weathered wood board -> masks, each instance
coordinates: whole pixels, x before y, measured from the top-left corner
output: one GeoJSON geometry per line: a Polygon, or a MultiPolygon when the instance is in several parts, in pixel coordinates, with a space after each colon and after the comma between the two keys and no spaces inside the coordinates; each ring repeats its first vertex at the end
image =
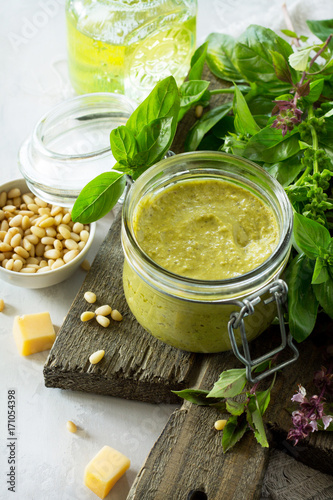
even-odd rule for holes
{"type": "MultiPolygon", "coordinates": [[[[158,440],[155,444],[137,477],[126,500],[184,500],[188,499],[199,500],[248,500],[260,498],[260,494],[264,475],[267,464],[269,450],[258,445],[249,433],[231,451],[224,455],[221,446],[221,434],[214,429],[214,423],[217,419],[222,418],[220,413],[215,409],[193,405],[186,401],[180,409],[176,410],[172,415],[158,440]]],[[[216,373],[234,366],[234,360],[231,353],[227,353],[222,358],[219,354],[206,357],[198,374],[197,384],[198,388],[204,389],[211,386],[216,379],[216,373]]]]}

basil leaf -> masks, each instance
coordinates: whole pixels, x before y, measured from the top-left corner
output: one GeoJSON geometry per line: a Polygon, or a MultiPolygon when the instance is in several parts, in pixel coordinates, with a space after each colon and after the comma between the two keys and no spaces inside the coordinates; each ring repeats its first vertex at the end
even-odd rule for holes
{"type": "Polygon", "coordinates": [[[255,394],[250,395],[250,400],[248,404],[247,411],[247,420],[251,428],[253,428],[254,434],[257,441],[262,447],[269,447],[263,422],[262,415],[260,411],[257,399],[255,394]]]}
{"type": "Polygon", "coordinates": [[[200,143],[206,133],[228,113],[232,109],[232,105],[230,103],[226,103],[211,110],[204,114],[202,118],[194,124],[194,125],[190,130],[186,138],[184,147],[186,151],[192,151],[196,150],[200,143]]]}
{"type": "Polygon", "coordinates": [[[137,146],[135,138],[131,131],[125,126],[118,126],[117,128],[112,130],[110,136],[110,140],[112,153],[115,159],[119,162],[124,161],[126,162],[128,157],[132,157],[137,151],[137,146]]]}
{"type": "Polygon", "coordinates": [[[244,156],[249,159],[255,161],[263,161],[269,163],[277,163],[297,154],[300,149],[298,141],[298,136],[294,135],[298,133],[297,127],[283,137],[281,131],[270,126],[267,126],[255,135],[251,137],[244,152],[244,156]]]}
{"type": "Polygon", "coordinates": [[[245,401],[242,402],[236,401],[232,399],[227,399],[226,402],[226,409],[230,414],[238,416],[244,413],[245,405],[245,401]]]}
{"type": "Polygon", "coordinates": [[[228,398],[233,397],[241,393],[247,381],[245,371],[245,369],[232,369],[223,372],[220,374],[219,379],[215,383],[212,390],[209,392],[208,397],[228,398]]]}
{"type": "Polygon", "coordinates": [[[280,83],[276,76],[271,55],[271,51],[275,51],[279,53],[286,59],[293,53],[291,46],[284,40],[271,30],[257,25],[250,25],[244,33],[239,38],[235,48],[235,57],[237,60],[237,67],[241,74],[245,76],[248,81],[259,84],[264,83],[274,83],[274,85],[280,86],[280,83]]]}
{"type": "Polygon", "coordinates": [[[301,162],[301,154],[297,154],[283,161],[275,163],[271,165],[262,165],[268,173],[277,179],[282,186],[285,187],[289,186],[296,178],[303,169],[304,167],[301,162]]]}
{"type": "Polygon", "coordinates": [[[159,118],[163,118],[172,117],[171,134],[174,135],[177,125],[177,119],[179,111],[180,102],[178,92],[178,88],[174,77],[171,76],[166,78],[157,84],[148,96],[136,109],[129,118],[125,126],[133,133],[135,137],[139,134],[143,127],[159,118]]]}
{"type": "Polygon", "coordinates": [[[233,105],[234,115],[234,125],[237,132],[243,135],[249,134],[254,135],[261,130],[255,121],[249,109],[245,99],[241,92],[239,90],[235,83],[235,89],[233,105]]]}
{"type": "Polygon", "coordinates": [[[235,66],[234,58],[234,54],[236,43],[235,39],[232,36],[219,33],[211,33],[207,38],[208,46],[206,59],[209,68],[212,73],[219,78],[229,81],[236,82],[243,82],[244,78],[235,66]]]}
{"type": "Polygon", "coordinates": [[[275,51],[271,51],[272,59],[274,68],[277,78],[281,81],[288,83],[292,85],[293,83],[291,72],[290,68],[287,61],[286,60],[283,56],[283,55],[275,51]]]}
{"type": "Polygon", "coordinates": [[[281,29],[280,31],[286,35],[287,36],[291,37],[292,38],[296,38],[297,40],[298,36],[294,31],[293,31],[286,29],[281,29]]]}
{"type": "Polygon", "coordinates": [[[288,296],[289,324],[290,332],[297,342],[301,342],[307,338],[314,328],[317,316],[318,305],[318,301],[314,293],[311,283],[314,267],[314,261],[310,260],[306,255],[302,254],[295,257],[288,266],[285,276],[288,286],[288,296]]]}
{"type": "Polygon", "coordinates": [[[296,213],[294,215],[294,229],[293,233],[294,239],[298,247],[311,259],[316,259],[319,255],[319,249],[322,248],[326,249],[330,243],[331,239],[329,231],[322,225],[300,214],[296,213]]]}
{"type": "Polygon", "coordinates": [[[159,118],[144,126],[139,134],[138,134],[136,139],[140,153],[140,166],[144,163],[146,169],[153,164],[161,159],[165,154],[169,148],[173,139],[172,130],[172,125],[173,117],[162,117],[164,118],[159,118]]]}
{"type": "Polygon", "coordinates": [[[227,423],[223,430],[222,440],[222,444],[223,452],[225,453],[237,443],[242,437],[246,431],[248,426],[246,419],[245,414],[238,416],[232,416],[229,418],[227,423]]]}
{"type": "Polygon", "coordinates": [[[303,49],[300,49],[293,53],[289,56],[289,62],[290,66],[296,70],[301,71],[305,71],[307,67],[308,63],[309,56],[311,52],[314,48],[312,45],[311,47],[307,47],[303,49]]]}
{"type": "Polygon", "coordinates": [[[91,181],[83,188],[74,205],[72,211],[72,219],[74,222],[78,221],[84,224],[87,224],[96,221],[104,216],[114,207],[124,190],[126,183],[126,179],[123,173],[112,171],[111,172],[103,173],[99,175],[91,181]]]}
{"type": "Polygon", "coordinates": [[[321,306],[324,310],[326,314],[333,318],[333,279],[329,276],[327,280],[319,285],[315,284],[313,286],[314,293],[316,298],[319,302],[321,306]]]}
{"type": "MultiPolygon", "coordinates": [[[[325,42],[329,36],[329,35],[333,33],[333,19],[329,19],[327,20],[317,21],[311,20],[307,20],[306,22],[311,32],[318,37],[321,41],[325,42]]],[[[330,51],[331,50],[333,50],[333,40],[331,40],[329,44],[330,51]]]]}
{"type": "Polygon", "coordinates": [[[270,401],[270,397],[271,389],[269,388],[268,390],[256,392],[256,395],[261,415],[265,415],[264,414],[268,406],[270,401]]]}
{"type": "Polygon", "coordinates": [[[205,93],[210,83],[210,82],[202,80],[192,80],[183,83],[180,87],[180,109],[178,117],[178,121],[182,118],[189,109],[195,104],[199,102],[205,93]]]}
{"type": "Polygon", "coordinates": [[[193,55],[191,59],[191,68],[188,75],[188,80],[200,80],[203,71],[204,63],[205,63],[208,44],[206,41],[205,43],[198,47],[193,55]]]}
{"type": "Polygon", "coordinates": [[[324,282],[329,279],[329,274],[327,266],[324,260],[319,257],[317,257],[315,264],[312,280],[312,284],[320,284],[324,282]]]}
{"type": "Polygon", "coordinates": [[[200,405],[209,405],[212,401],[213,403],[220,402],[220,399],[214,398],[207,398],[209,391],[202,390],[196,389],[183,389],[185,390],[175,391],[170,391],[172,392],[178,396],[195,404],[200,405]]]}
{"type": "Polygon", "coordinates": [[[312,104],[318,100],[322,92],[324,84],[324,79],[320,79],[309,83],[311,84],[310,85],[310,91],[308,95],[303,97],[304,101],[308,104],[312,104]]]}

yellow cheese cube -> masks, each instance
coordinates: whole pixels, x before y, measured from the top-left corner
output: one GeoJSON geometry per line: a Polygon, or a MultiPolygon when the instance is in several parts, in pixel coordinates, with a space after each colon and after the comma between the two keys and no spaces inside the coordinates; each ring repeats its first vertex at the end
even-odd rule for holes
{"type": "Polygon", "coordinates": [[[130,461],[126,456],[114,449],[108,446],[104,446],[94,458],[88,464],[85,469],[84,483],[89,488],[98,496],[102,499],[106,497],[111,489],[114,485],[126,471],[130,466],[130,461]]]}
{"type": "Polygon", "coordinates": [[[56,337],[49,313],[45,312],[43,313],[32,314],[21,316],[23,317],[16,316],[14,320],[13,331],[15,341],[20,354],[24,356],[43,351],[51,348],[56,337]]]}

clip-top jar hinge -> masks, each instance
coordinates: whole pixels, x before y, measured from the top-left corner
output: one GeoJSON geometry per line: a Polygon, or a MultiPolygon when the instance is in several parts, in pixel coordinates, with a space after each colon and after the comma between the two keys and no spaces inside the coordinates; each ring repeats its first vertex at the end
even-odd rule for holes
{"type": "Polygon", "coordinates": [[[292,337],[290,333],[287,336],[286,332],[283,314],[283,309],[287,301],[288,288],[286,283],[283,280],[279,279],[263,288],[254,298],[241,301],[242,306],[240,311],[231,313],[228,325],[228,331],[232,349],[235,355],[246,367],[246,376],[248,381],[252,383],[256,383],[277,371],[294,362],[298,359],[299,353],[292,341],[292,337]],[[281,336],[281,343],[278,347],[258,358],[253,360],[251,358],[248,342],[245,329],[244,318],[255,313],[255,306],[262,301],[262,295],[271,294],[267,299],[263,300],[263,304],[268,304],[274,300],[276,303],[281,336]],[[293,357],[261,373],[255,377],[252,376],[253,368],[259,365],[284,350],[287,344],[293,352],[293,357]],[[234,330],[239,328],[240,332],[243,350],[243,356],[240,352],[236,340],[234,330]]]}

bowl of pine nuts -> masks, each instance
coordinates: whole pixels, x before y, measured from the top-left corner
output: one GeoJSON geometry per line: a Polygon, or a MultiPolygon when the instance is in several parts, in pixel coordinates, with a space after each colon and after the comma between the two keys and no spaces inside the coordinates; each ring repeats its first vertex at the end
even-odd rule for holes
{"type": "Polygon", "coordinates": [[[54,285],[67,279],[80,266],[91,246],[95,234],[96,224],[84,225],[80,223],[72,223],[70,209],[46,203],[30,192],[24,179],[16,179],[0,186],[0,278],[13,285],[29,288],[42,288],[54,285]]]}

